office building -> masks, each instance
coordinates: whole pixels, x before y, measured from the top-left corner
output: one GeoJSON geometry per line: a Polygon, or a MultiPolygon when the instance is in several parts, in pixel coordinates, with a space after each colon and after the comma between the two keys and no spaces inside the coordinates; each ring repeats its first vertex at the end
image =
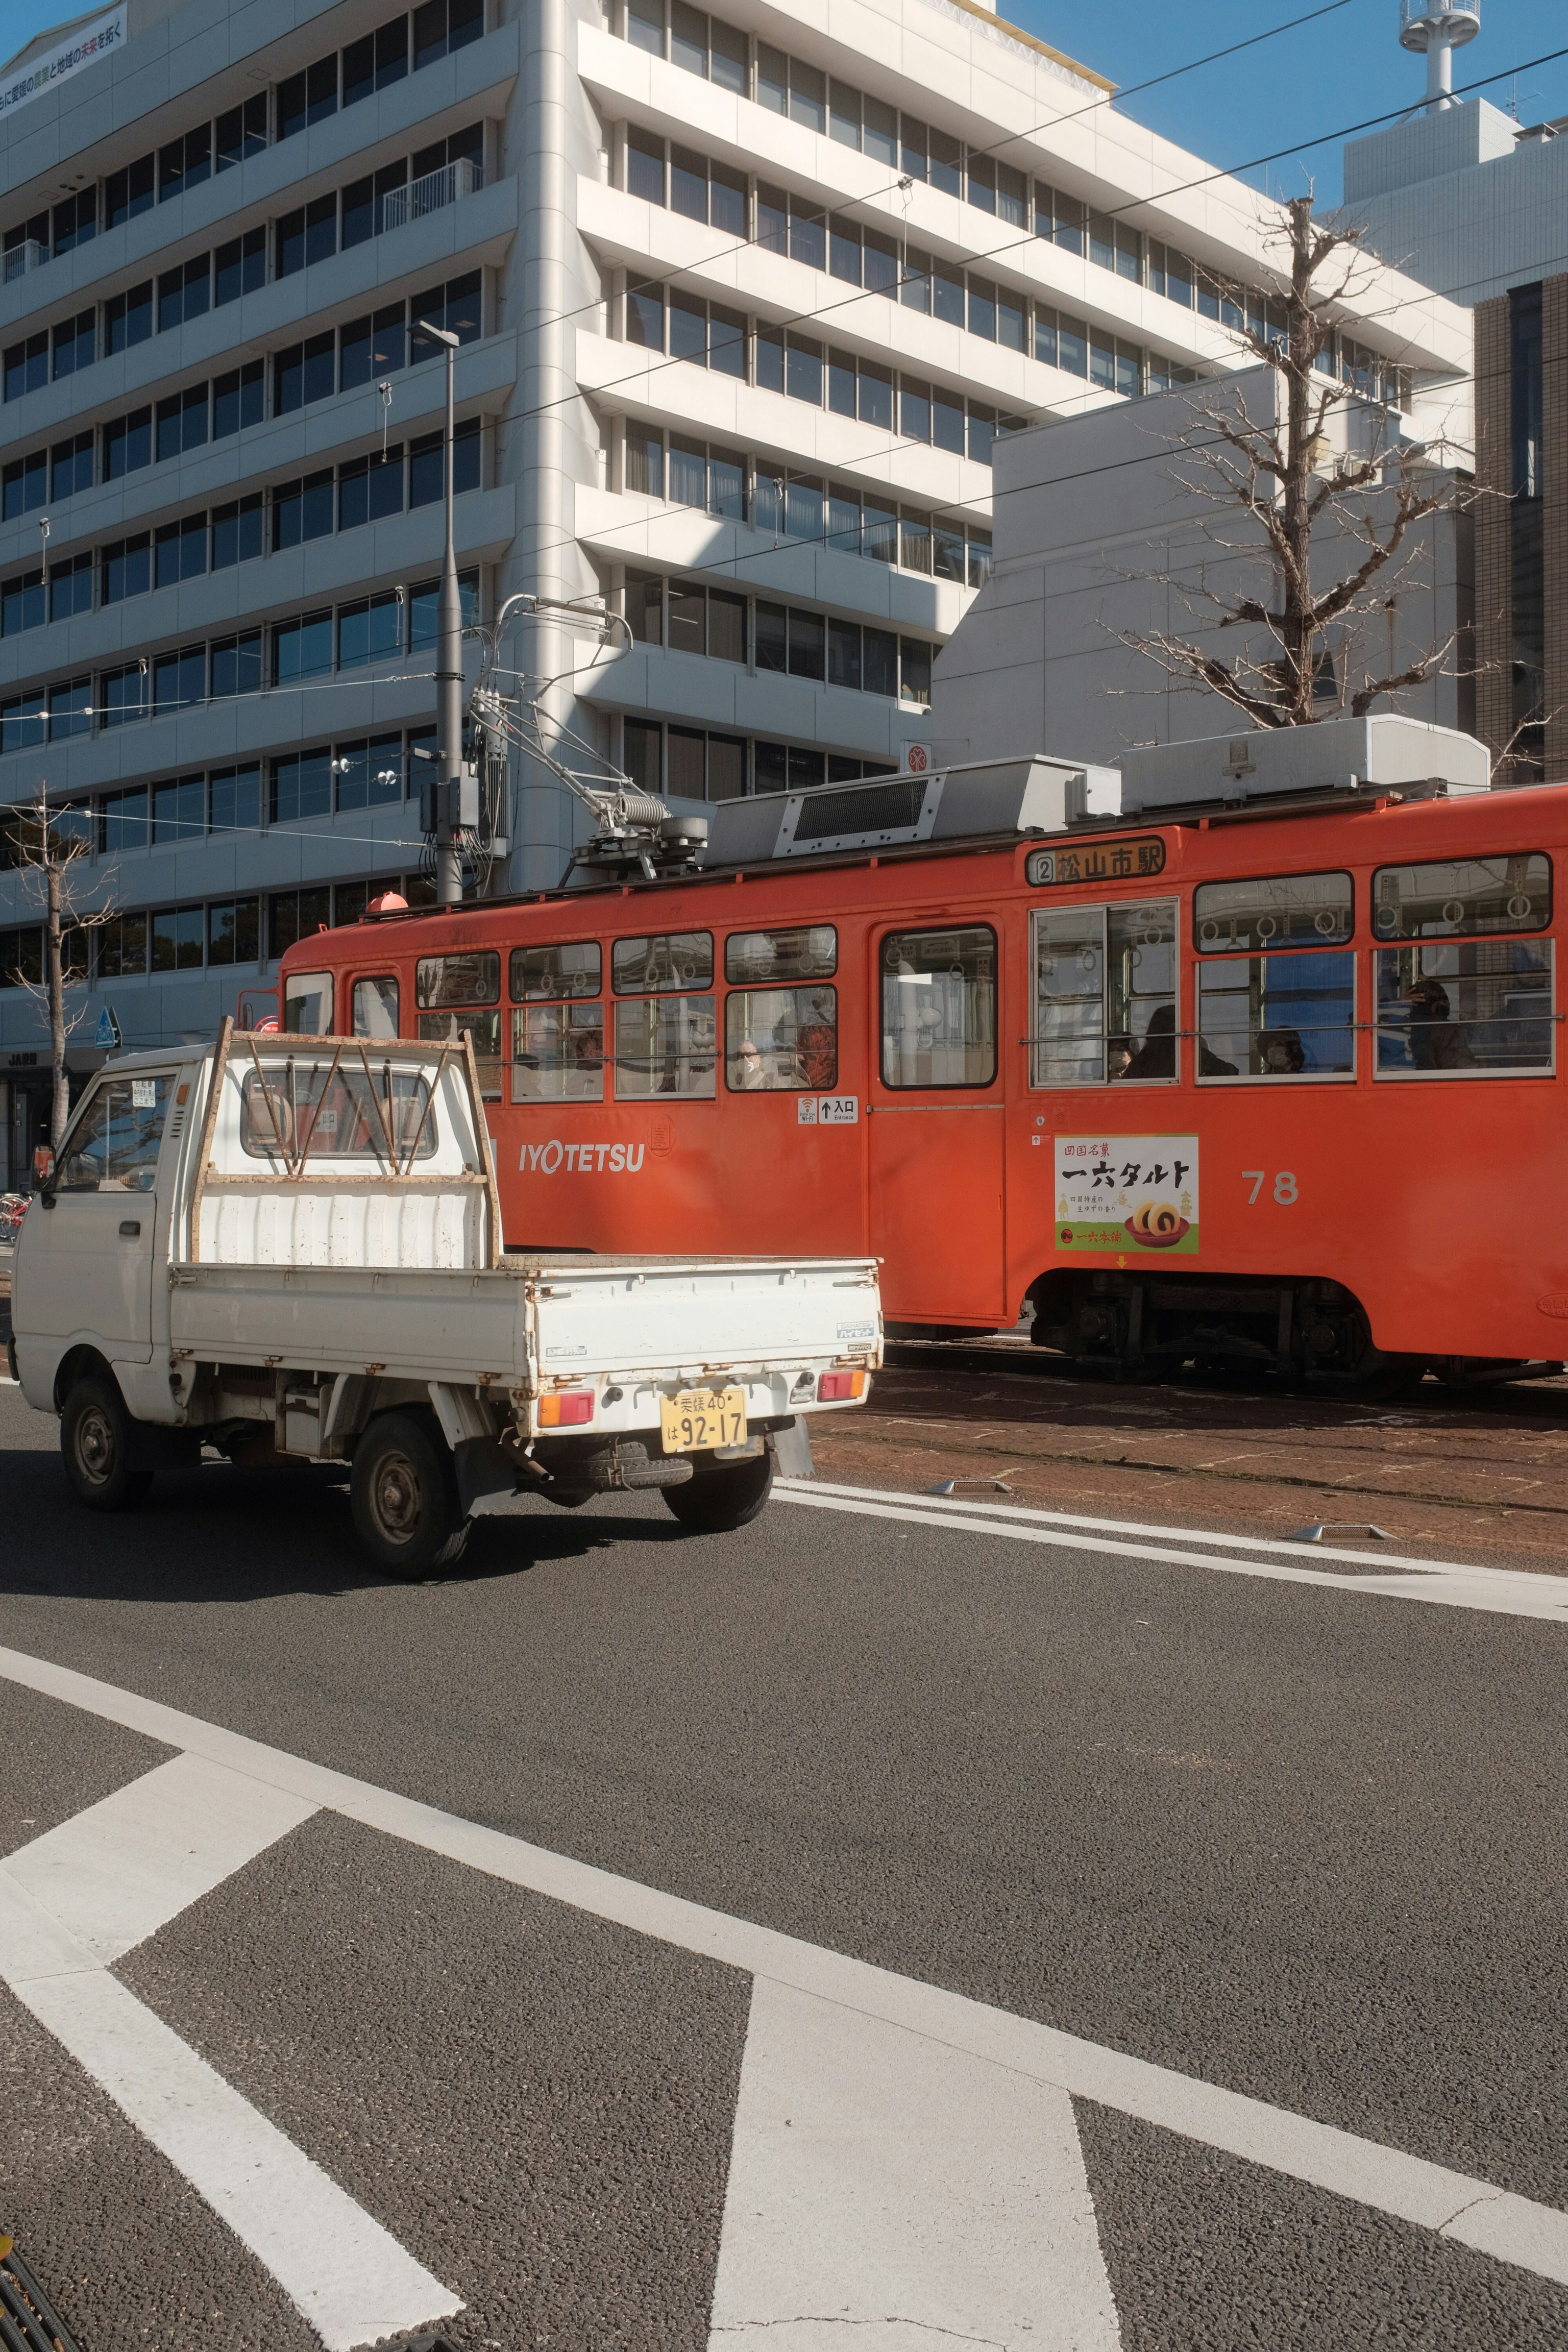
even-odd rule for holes
{"type": "MultiPolygon", "coordinates": [[[[1482,98],[1457,100],[1436,96],[1421,113],[1345,147],[1345,215],[1362,226],[1371,249],[1475,312],[1476,505],[1475,509],[1475,726],[1493,752],[1500,782],[1568,781],[1568,117],[1524,125],[1482,98]]],[[[1404,0],[1405,35],[1432,16],[1471,37],[1480,26],[1477,9],[1442,9],[1440,1],[1404,0]]]]}
{"type": "MultiPolygon", "coordinates": [[[[0,74],[0,806],[47,791],[108,921],[74,948],[72,1057],[90,1062],[100,1030],[134,1045],[209,1032],[302,929],[353,918],[375,890],[422,888],[416,756],[432,743],[434,589],[442,541],[444,361],[423,325],[457,332],[456,547],[470,612],[488,624],[516,592],[609,599],[633,640],[624,656],[570,620],[507,621],[496,682],[559,677],[547,709],[638,780],[680,803],[886,770],[931,740],[931,671],[991,566],[993,452],[1018,425],[1110,409],[1238,364],[1237,321],[1269,317],[1272,206],[1111,110],[1107,82],[969,0],[844,0],[790,11],[734,0],[710,16],[676,0],[433,0],[395,16],[378,0],[289,9],[128,0],[34,40],[0,74]]],[[[11,1170],[26,1168],[42,1097],[37,909],[15,869],[0,877],[0,1062],[11,1170]]],[[[557,879],[583,817],[544,769],[518,757],[478,879],[514,889],[557,879]]],[[[1344,320],[1339,362],[1404,400],[1435,359],[1405,290],[1391,278],[1344,320]]]]}

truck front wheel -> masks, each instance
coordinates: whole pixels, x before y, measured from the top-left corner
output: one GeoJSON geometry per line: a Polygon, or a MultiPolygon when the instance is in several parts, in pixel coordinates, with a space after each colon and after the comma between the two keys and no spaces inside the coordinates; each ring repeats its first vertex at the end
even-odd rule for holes
{"type": "Polygon", "coordinates": [[[703,1532],[729,1532],[747,1525],[760,1515],[770,1497],[773,1473],[773,1449],[765,1444],[760,1454],[739,1462],[695,1468],[690,1481],[661,1489],[666,1506],[683,1526],[703,1532]]]}
{"type": "Polygon", "coordinates": [[[453,1467],[437,1435],[417,1414],[394,1412],[376,1417],[354,1448],[351,1484],[351,1508],[359,1542],[377,1566],[398,1579],[414,1580],[454,1565],[466,1545],[468,1528],[460,1513],[453,1467]]]}
{"type": "Polygon", "coordinates": [[[77,1500],[89,1509],[106,1513],[133,1509],[143,1500],[153,1484],[153,1473],[131,1467],[132,1423],[117,1385],[110,1378],[90,1376],[78,1381],[68,1391],[61,1414],[61,1449],[65,1469],[77,1500]]]}

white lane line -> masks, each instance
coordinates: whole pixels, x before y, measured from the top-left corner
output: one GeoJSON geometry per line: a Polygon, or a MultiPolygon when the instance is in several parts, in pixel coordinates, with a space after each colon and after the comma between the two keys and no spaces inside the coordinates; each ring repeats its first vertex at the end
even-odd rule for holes
{"type": "Polygon", "coordinates": [[[4,1867],[20,1885],[105,1967],[142,1941],[314,1813],[316,1805],[185,1752],[161,1765],[11,1854],[4,1867]]]}
{"type": "Polygon", "coordinates": [[[1540,2275],[1568,2285],[1568,2214],[1433,2162],[967,1998],[661,1892],[323,1767],[56,1664],[0,1646],[0,1676],[299,1795],[326,1809],[614,1924],[894,2025],[1437,2232],[1540,2275]]]}
{"type": "Polygon", "coordinates": [[[899,1503],[914,1507],[934,1517],[967,1514],[1195,1545],[1205,1544],[1219,1550],[1246,1550],[1310,1566],[1326,1560],[1506,1579],[1521,1574],[1548,1573],[1469,1567],[1463,1564],[1395,1553],[1381,1548],[1375,1551],[1315,1543],[1309,1549],[1283,1538],[1259,1538],[1152,1523],[1127,1522],[1061,1512],[1040,1507],[1025,1507],[895,1490],[869,1489],[813,1478],[809,1481],[776,1479],[774,1490],[813,1492],[852,1499],[899,1503]]]}
{"type": "Polygon", "coordinates": [[[1115,2352],[1121,2337],[1069,2095],[1058,2088],[764,1978],[755,1979],[743,2058],[711,2312],[710,2352],[754,2344],[761,2352],[816,2352],[855,2328],[854,2343],[881,2352],[907,2352],[961,2338],[1010,2352],[1115,2352]]]}
{"type": "Polygon", "coordinates": [[[318,1801],[218,1761],[185,1751],[0,1862],[0,1977],[259,2259],[333,2352],[446,2316],[462,2306],[452,2294],[116,1978],[106,1968],[318,1811],[318,1801]]]}
{"type": "Polygon", "coordinates": [[[917,1499],[869,1490],[868,1500],[780,1484],[774,1490],[780,1500],[808,1507],[930,1527],[941,1526],[1045,1547],[1197,1568],[1226,1574],[1322,1587],[1358,1595],[1422,1601],[1496,1613],[1568,1622],[1568,1580],[1542,1574],[1419,1562],[1417,1574],[1348,1575],[1270,1559],[1222,1558],[1206,1552],[1070,1533],[1057,1528],[980,1517],[967,1509],[937,1513],[919,1507],[917,1499]]]}
{"type": "Polygon", "coordinates": [[[341,2352],[453,2314],[460,2300],[419,2264],[329,2177],[106,1970],[94,1969],[79,1975],[41,1979],[16,1988],[20,1998],[269,2271],[331,2352],[341,2352]]]}

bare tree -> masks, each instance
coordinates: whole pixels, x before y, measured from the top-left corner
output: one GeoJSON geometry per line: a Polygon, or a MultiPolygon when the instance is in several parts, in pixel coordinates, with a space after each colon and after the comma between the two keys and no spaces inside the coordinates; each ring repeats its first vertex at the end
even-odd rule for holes
{"type": "Polygon", "coordinates": [[[44,1012],[49,1030],[53,1081],[50,1131],[51,1144],[58,1152],[68,1119],[68,1089],[66,1068],[67,1038],[88,1018],[87,1003],[68,1010],[65,991],[74,978],[86,979],[86,933],[113,919],[114,905],[87,906],[89,897],[112,888],[112,877],[100,873],[89,885],[78,870],[90,853],[90,836],[78,823],[87,814],[58,802],[51,804],[46,782],[34,800],[5,812],[5,844],[11,865],[21,873],[25,893],[37,904],[43,918],[43,950],[38,978],[19,968],[9,975],[44,1012]]]}
{"type": "Polygon", "coordinates": [[[1219,382],[1191,400],[1191,423],[1175,444],[1188,468],[1184,483],[1217,513],[1203,529],[1210,542],[1240,562],[1228,567],[1231,593],[1166,574],[1150,575],[1186,599],[1193,632],[1121,630],[1121,643],[1155,660],[1179,685],[1215,693],[1261,728],[1293,727],[1371,709],[1381,698],[1420,686],[1440,670],[1454,645],[1453,635],[1400,665],[1393,641],[1396,588],[1421,543],[1416,526],[1456,502],[1457,487],[1426,450],[1390,433],[1387,410],[1374,394],[1319,365],[1332,341],[1334,310],[1357,292],[1359,231],[1317,225],[1310,195],[1287,205],[1280,238],[1289,263],[1289,292],[1260,317],[1242,289],[1221,289],[1245,323],[1233,331],[1273,377],[1273,404],[1247,403],[1247,380],[1219,382]],[[1200,639],[1200,615],[1221,630],[1247,630],[1250,638],[1228,657],[1200,639]],[[1349,677],[1358,642],[1383,635],[1387,652],[1352,685],[1349,677]],[[1334,693],[1320,690],[1331,664],[1331,630],[1342,653],[1334,693]],[[1246,519],[1246,537],[1227,537],[1218,513],[1246,519]]]}

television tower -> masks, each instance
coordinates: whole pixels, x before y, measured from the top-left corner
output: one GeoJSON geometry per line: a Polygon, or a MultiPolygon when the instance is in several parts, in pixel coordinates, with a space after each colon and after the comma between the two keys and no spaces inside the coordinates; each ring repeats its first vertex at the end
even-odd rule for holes
{"type": "Polygon", "coordinates": [[[1409,50],[1426,53],[1427,68],[1426,112],[1437,112],[1457,103],[1452,95],[1451,61],[1453,50],[1470,42],[1479,34],[1480,0],[1467,0],[1467,5],[1453,5],[1453,0],[1401,0],[1400,44],[1409,50]]]}

